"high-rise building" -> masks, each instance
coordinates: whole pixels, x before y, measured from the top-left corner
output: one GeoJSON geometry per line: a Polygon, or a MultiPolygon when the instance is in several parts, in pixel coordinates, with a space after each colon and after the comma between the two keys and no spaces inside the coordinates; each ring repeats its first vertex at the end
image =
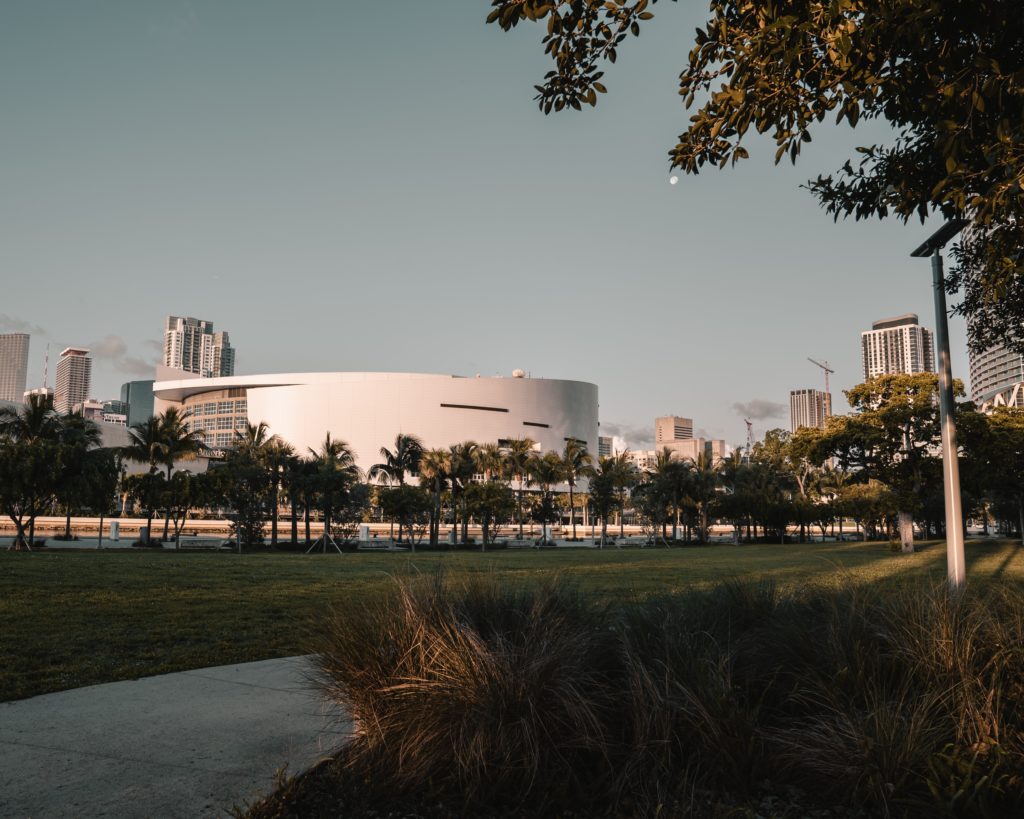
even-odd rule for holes
{"type": "Polygon", "coordinates": [[[163,366],[198,374],[202,377],[234,376],[235,350],[231,347],[228,332],[214,332],[213,322],[189,317],[167,316],[165,323],[163,359],[163,366]]]}
{"type": "Polygon", "coordinates": [[[693,438],[693,419],[675,416],[657,417],[655,423],[655,442],[658,447],[662,445],[675,441],[685,440],[693,438]]]}
{"type": "Polygon", "coordinates": [[[154,414],[154,407],[153,380],[138,380],[122,384],[120,394],[120,403],[127,406],[127,425],[131,426],[148,421],[154,414]]]}
{"type": "Polygon", "coordinates": [[[64,414],[70,413],[76,405],[84,403],[87,399],[91,384],[91,374],[92,360],[88,355],[89,349],[69,347],[62,351],[57,366],[54,394],[54,409],[58,412],[64,414]]]}
{"type": "Polygon", "coordinates": [[[609,457],[613,456],[614,438],[610,436],[598,436],[598,458],[609,457]]]}
{"type": "Polygon", "coordinates": [[[824,428],[826,419],[831,413],[831,404],[830,397],[824,392],[814,389],[790,390],[790,403],[791,431],[795,432],[802,427],[824,428]]]}
{"type": "Polygon", "coordinates": [[[0,334],[0,401],[21,402],[25,393],[30,335],[21,333],[0,334]]]}
{"type": "Polygon", "coordinates": [[[864,380],[888,374],[912,374],[926,372],[935,372],[935,352],[933,331],[919,325],[917,314],[912,313],[873,322],[872,330],[862,332],[861,337],[863,376],[864,380]]]}
{"type": "Polygon", "coordinates": [[[1024,408],[1024,357],[1004,345],[996,345],[978,353],[974,353],[969,350],[971,397],[972,401],[983,411],[999,406],[1024,408]]]}

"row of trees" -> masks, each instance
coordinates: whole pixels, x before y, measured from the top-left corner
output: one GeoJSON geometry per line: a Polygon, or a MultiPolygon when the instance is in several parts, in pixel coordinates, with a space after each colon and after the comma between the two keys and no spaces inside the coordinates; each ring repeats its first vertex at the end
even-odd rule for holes
{"type": "MultiPolygon", "coordinates": [[[[772,430],[749,452],[738,450],[726,459],[680,460],[664,449],[650,472],[638,472],[627,452],[595,460],[581,441],[569,440],[561,452],[539,452],[527,437],[494,443],[461,442],[446,448],[427,449],[415,435],[398,435],[364,477],[348,444],[327,434],[320,446],[301,454],[269,432],[265,424],[247,425],[226,458],[199,475],[175,467],[205,452],[202,441],[174,408],[129,430],[130,445],[117,450],[101,449],[97,427],[79,415],[58,416],[47,402],[35,398],[21,410],[0,410],[0,506],[16,527],[15,547],[31,547],[36,515],[61,510],[66,516],[65,535],[69,537],[72,512],[110,513],[118,491],[145,511],[148,532],[157,513],[164,514],[163,539],[177,537],[192,510],[203,509],[229,517],[239,548],[262,542],[268,521],[272,545],[281,542],[279,510],[289,509],[291,543],[298,543],[300,520],[307,545],[314,516],[323,522],[325,548],[337,537],[351,539],[359,522],[377,517],[391,521],[400,541],[440,543],[443,523],[450,523],[456,541],[468,542],[470,521],[479,526],[484,549],[493,542],[498,526],[514,523],[522,540],[526,520],[546,525],[567,518],[575,540],[581,504],[592,523],[600,522],[602,546],[616,517],[621,537],[626,519],[643,526],[653,542],[707,541],[714,521],[732,524],[735,538],[781,540],[793,526],[802,540],[817,528],[822,537],[845,519],[854,521],[865,537],[883,527],[898,530],[904,549],[912,549],[915,519],[924,532],[942,534],[943,510],[935,375],[878,377],[847,392],[853,413],[828,419],[825,429],[772,430]],[[125,460],[149,466],[144,474],[124,475],[125,460]]],[[[985,416],[963,402],[957,409],[965,508],[987,520],[989,514],[1024,533],[1024,412],[1004,408],[985,416]]]]}

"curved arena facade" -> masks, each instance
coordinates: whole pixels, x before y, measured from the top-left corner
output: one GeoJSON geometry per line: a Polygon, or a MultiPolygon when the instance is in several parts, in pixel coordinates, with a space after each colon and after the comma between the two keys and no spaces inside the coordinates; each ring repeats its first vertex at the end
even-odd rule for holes
{"type": "Polygon", "coordinates": [[[482,443],[529,437],[543,450],[562,450],[570,437],[584,441],[592,454],[598,451],[598,390],[595,384],[577,381],[512,377],[472,377],[409,373],[338,372],[330,373],[299,373],[158,381],[154,384],[155,412],[174,406],[188,412],[190,429],[202,431],[208,445],[215,449],[231,447],[235,432],[249,423],[265,422],[270,430],[301,452],[319,448],[327,433],[348,443],[356,454],[357,463],[363,471],[380,461],[380,447],[392,448],[396,434],[416,434],[427,448],[441,448],[470,439],[482,443]]]}

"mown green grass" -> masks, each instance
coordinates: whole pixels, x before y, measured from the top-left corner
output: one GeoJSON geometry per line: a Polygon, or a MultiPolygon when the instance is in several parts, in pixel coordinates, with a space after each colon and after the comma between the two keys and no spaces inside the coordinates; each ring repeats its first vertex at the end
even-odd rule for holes
{"type": "MultiPolygon", "coordinates": [[[[403,573],[444,570],[452,579],[485,572],[525,580],[555,571],[571,575],[585,592],[620,599],[712,585],[724,579],[770,577],[782,588],[806,584],[899,583],[902,579],[945,576],[945,546],[934,542],[922,544],[914,555],[891,554],[888,543],[736,546],[716,545],[702,548],[544,551],[440,552],[415,554],[369,553],[338,555],[115,552],[74,552],[0,553],[0,702],[53,691],[180,670],[291,655],[308,651],[315,631],[334,601],[369,599],[403,573]]],[[[1024,551],[1012,542],[981,541],[968,543],[968,570],[971,583],[995,577],[1024,581],[1024,551]]]]}

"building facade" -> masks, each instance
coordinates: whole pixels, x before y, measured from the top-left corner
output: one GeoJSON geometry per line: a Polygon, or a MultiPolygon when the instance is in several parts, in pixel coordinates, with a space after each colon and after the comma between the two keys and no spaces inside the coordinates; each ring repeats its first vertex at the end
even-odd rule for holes
{"type": "Polygon", "coordinates": [[[0,334],[0,401],[6,401],[20,403],[23,399],[26,386],[30,335],[23,333],[0,334]]]}
{"type": "Polygon", "coordinates": [[[90,390],[92,361],[88,354],[89,349],[69,347],[61,352],[56,371],[56,381],[54,391],[54,408],[58,413],[65,414],[72,412],[76,405],[84,404],[90,390]]]}
{"type": "Polygon", "coordinates": [[[125,407],[126,421],[128,426],[147,422],[154,414],[154,407],[153,380],[137,380],[122,384],[120,392],[120,404],[125,407]]]}
{"type": "Polygon", "coordinates": [[[357,465],[364,470],[379,461],[380,447],[392,447],[397,434],[416,434],[427,448],[444,447],[467,440],[498,443],[516,438],[531,437],[542,451],[562,451],[570,437],[584,442],[590,452],[598,451],[598,392],[595,384],[566,380],[461,376],[408,373],[337,372],[333,373],[301,373],[157,381],[153,386],[157,414],[172,406],[185,410],[191,429],[202,433],[208,446],[218,449],[229,448],[246,423],[267,423],[269,430],[301,452],[319,449],[327,433],[348,443],[355,453],[357,465]]]}
{"type": "Polygon", "coordinates": [[[610,436],[598,436],[598,458],[611,457],[614,453],[614,438],[610,436]]]}
{"type": "Polygon", "coordinates": [[[1001,406],[1024,408],[1024,356],[1004,345],[997,345],[978,353],[969,352],[971,399],[979,409],[985,411],[1001,406]]]}
{"type": "Polygon", "coordinates": [[[827,394],[815,389],[801,389],[790,391],[790,403],[791,431],[795,432],[802,427],[824,428],[826,418],[830,416],[831,403],[827,394]]]}
{"type": "Polygon", "coordinates": [[[934,336],[931,330],[920,325],[916,314],[912,313],[873,322],[872,330],[862,332],[861,337],[863,380],[891,374],[913,374],[925,372],[935,372],[935,357],[934,336]]]}
{"type": "Polygon", "coordinates": [[[675,416],[656,417],[655,424],[655,442],[658,447],[669,442],[693,439],[693,419],[675,416]]]}
{"type": "Polygon", "coordinates": [[[197,374],[204,378],[233,376],[235,367],[235,350],[231,347],[228,332],[214,332],[213,322],[190,317],[167,316],[165,322],[163,356],[163,366],[197,374]]]}

